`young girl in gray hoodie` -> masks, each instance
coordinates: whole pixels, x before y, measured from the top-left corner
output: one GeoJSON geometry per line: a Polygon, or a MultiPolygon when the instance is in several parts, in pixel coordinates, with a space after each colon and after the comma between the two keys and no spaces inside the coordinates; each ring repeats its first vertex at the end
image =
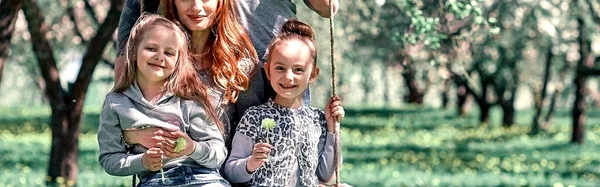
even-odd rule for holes
{"type": "Polygon", "coordinates": [[[108,174],[119,176],[136,175],[140,180],[139,186],[196,186],[208,184],[212,186],[230,186],[218,172],[218,169],[225,160],[227,153],[222,135],[223,124],[217,119],[214,108],[208,100],[207,86],[201,82],[190,58],[188,46],[189,41],[184,31],[177,25],[161,16],[147,14],[140,17],[131,31],[126,53],[126,69],[113,89],[106,97],[100,117],[100,123],[98,134],[100,164],[108,174]],[[148,148],[138,145],[127,145],[122,136],[124,131],[141,129],[148,127],[160,127],[168,130],[171,137],[159,142],[153,147],[148,148]]]}

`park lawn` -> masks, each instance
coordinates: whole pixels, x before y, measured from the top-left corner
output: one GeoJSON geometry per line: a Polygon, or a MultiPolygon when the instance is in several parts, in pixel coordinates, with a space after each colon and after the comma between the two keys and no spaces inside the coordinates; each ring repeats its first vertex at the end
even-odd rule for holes
{"type": "MultiPolygon", "coordinates": [[[[546,186],[592,186],[600,183],[600,110],[591,110],[588,115],[586,141],[582,146],[570,144],[570,120],[568,111],[559,111],[555,117],[549,131],[533,137],[527,135],[533,111],[517,111],[517,123],[510,129],[501,128],[498,122],[501,114],[496,108],[492,113],[492,124],[480,125],[475,114],[462,118],[455,116],[454,112],[437,109],[415,107],[407,109],[347,109],[348,116],[343,123],[343,144],[344,164],[341,171],[342,181],[355,186],[546,186]]],[[[50,132],[47,125],[48,111],[41,109],[0,110],[0,126],[0,186],[40,186],[44,184],[49,150],[50,132]]],[[[98,164],[96,135],[98,114],[93,110],[85,116],[80,139],[79,175],[78,186],[131,186],[131,177],[115,177],[107,175],[98,164]]]]}

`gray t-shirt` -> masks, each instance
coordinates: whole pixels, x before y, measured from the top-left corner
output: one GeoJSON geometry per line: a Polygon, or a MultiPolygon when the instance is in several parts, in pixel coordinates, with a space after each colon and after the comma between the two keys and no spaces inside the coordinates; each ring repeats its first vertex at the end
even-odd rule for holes
{"type": "Polygon", "coordinates": [[[253,44],[261,61],[264,62],[266,58],[265,54],[268,46],[273,37],[277,35],[282,25],[289,19],[296,17],[296,5],[289,0],[239,0],[238,3],[238,10],[242,24],[248,31],[253,44]]]}

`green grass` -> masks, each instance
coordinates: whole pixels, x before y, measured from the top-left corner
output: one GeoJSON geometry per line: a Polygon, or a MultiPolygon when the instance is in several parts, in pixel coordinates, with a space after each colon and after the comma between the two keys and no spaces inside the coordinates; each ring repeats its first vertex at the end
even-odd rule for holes
{"type": "MultiPolygon", "coordinates": [[[[561,186],[594,186],[600,183],[600,110],[593,110],[588,113],[586,140],[584,145],[580,146],[569,143],[571,131],[569,111],[558,111],[549,131],[532,137],[527,135],[533,111],[518,111],[515,125],[508,129],[499,126],[501,111],[493,110],[491,124],[479,125],[476,113],[463,118],[456,117],[453,111],[416,107],[408,109],[347,109],[348,116],[343,123],[343,134],[342,138],[344,159],[344,164],[341,171],[342,181],[355,186],[561,186]]],[[[44,184],[47,167],[50,135],[47,123],[49,111],[40,109],[0,110],[0,116],[14,116],[0,118],[0,186],[40,186],[44,184]]],[[[98,115],[96,110],[84,116],[80,140],[79,171],[78,186],[131,186],[130,177],[115,177],[107,175],[99,165],[97,159],[98,154],[96,136],[98,115]]]]}

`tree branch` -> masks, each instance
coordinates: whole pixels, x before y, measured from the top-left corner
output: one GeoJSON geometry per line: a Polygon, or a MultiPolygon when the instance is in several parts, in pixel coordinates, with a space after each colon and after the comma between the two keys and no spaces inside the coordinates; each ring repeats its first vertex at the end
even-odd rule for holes
{"type": "MultiPolygon", "coordinates": [[[[82,65],[76,80],[73,86],[73,98],[78,99],[84,99],[85,94],[88,86],[91,80],[93,72],[96,66],[102,57],[103,52],[109,41],[111,41],[111,38],[118,24],[120,14],[123,1],[121,0],[111,0],[111,4],[110,9],[104,21],[100,26],[97,31],[95,36],[90,40],[89,45],[85,54],[82,61],[82,65]]],[[[83,102],[79,103],[83,105],[83,102]]]]}
{"type": "Polygon", "coordinates": [[[589,0],[586,0],[586,1],[588,5],[589,10],[593,20],[594,20],[595,23],[600,25],[600,10],[596,9],[596,8],[593,3],[589,0]]]}
{"type": "MultiPolygon", "coordinates": [[[[85,5],[85,7],[87,11],[90,15],[90,19],[94,22],[94,24],[98,25],[100,24],[97,16],[93,8],[89,2],[89,0],[83,0],[83,1],[85,5]]],[[[112,4],[112,1],[111,2],[112,4]]]]}
{"type": "Polygon", "coordinates": [[[42,12],[37,4],[36,0],[25,0],[24,2],[23,11],[28,23],[28,27],[31,37],[31,41],[40,69],[41,74],[44,79],[46,87],[45,92],[52,106],[61,107],[62,102],[66,96],[64,94],[64,89],[61,87],[60,82],[59,75],[55,59],[52,52],[53,50],[49,42],[45,37],[48,30],[48,25],[43,22],[44,20],[42,12]]]}
{"type": "Polygon", "coordinates": [[[18,13],[23,3],[23,0],[0,0],[0,28],[4,28],[0,32],[0,83],[2,82],[3,72],[4,67],[6,58],[8,57],[10,48],[12,35],[14,31],[18,13]]]}
{"type": "Polygon", "coordinates": [[[75,14],[74,9],[71,3],[67,2],[66,3],[66,7],[68,16],[73,23],[74,25],[74,31],[77,36],[81,38],[82,42],[83,43],[87,43],[87,39],[83,37],[83,36],[80,30],[79,29],[79,23],[76,18],[75,14]]]}
{"type": "Polygon", "coordinates": [[[110,62],[108,59],[104,58],[101,60],[102,63],[107,65],[114,69],[115,65],[115,64],[110,62]]]}
{"type": "Polygon", "coordinates": [[[599,76],[600,74],[600,68],[586,68],[582,69],[580,73],[581,73],[587,76],[599,76]]]}

